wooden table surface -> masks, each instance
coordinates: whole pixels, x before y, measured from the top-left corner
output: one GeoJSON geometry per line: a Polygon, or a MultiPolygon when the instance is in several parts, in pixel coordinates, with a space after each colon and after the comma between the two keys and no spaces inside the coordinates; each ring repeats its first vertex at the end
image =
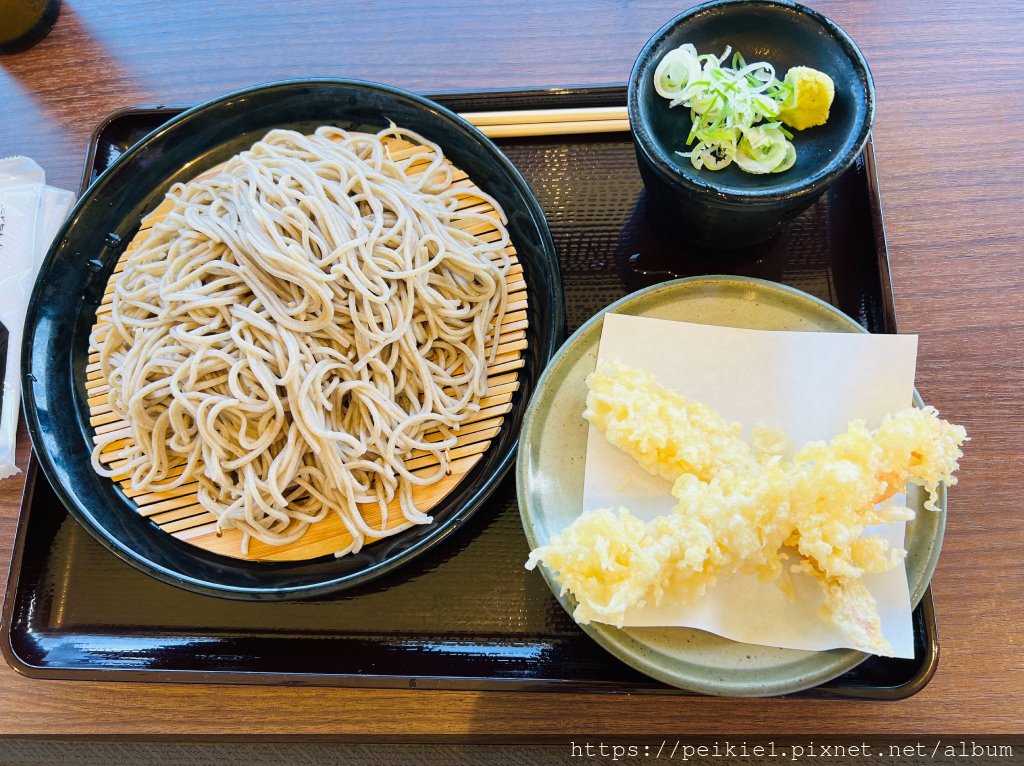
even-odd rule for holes
{"type": "MultiPolygon", "coordinates": [[[[1024,129],[1024,17],[1017,2],[918,0],[811,1],[811,5],[840,23],[863,48],[874,74],[879,99],[875,141],[900,329],[921,336],[917,381],[925,399],[971,432],[959,486],[952,488],[943,556],[934,581],[942,650],[938,675],[924,691],[909,700],[887,704],[844,701],[760,700],[248,687],[33,681],[0,666],[0,734],[182,735],[212,734],[324,735],[698,732],[728,729],[752,732],[1018,732],[1024,729],[1024,648],[1019,617],[1024,601],[1024,540],[1020,502],[1024,432],[1024,129]]],[[[0,59],[0,155],[27,154],[43,165],[50,183],[77,190],[90,131],[113,109],[140,104],[191,104],[242,86],[297,76],[343,76],[382,81],[418,91],[621,82],[626,79],[636,53],[653,32],[688,3],[551,0],[516,2],[432,0],[414,5],[400,2],[285,0],[239,3],[222,0],[67,0],[56,28],[36,49],[0,59]]],[[[24,475],[0,483],[0,560],[7,560],[13,545],[24,475]]],[[[18,463],[28,461],[28,439],[22,430],[18,463]]]]}

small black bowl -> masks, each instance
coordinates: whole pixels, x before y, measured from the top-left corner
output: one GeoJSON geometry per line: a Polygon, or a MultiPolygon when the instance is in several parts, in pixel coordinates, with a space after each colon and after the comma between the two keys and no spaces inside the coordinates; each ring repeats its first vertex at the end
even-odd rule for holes
{"type": "Polygon", "coordinates": [[[820,13],[788,0],[714,0],[681,13],[655,34],[639,54],[631,74],[628,91],[628,109],[638,162],[653,214],[681,236],[710,249],[730,249],[762,243],[813,203],[860,155],[869,136],[876,106],[871,73],[861,51],[844,31],[820,13]],[[691,126],[689,110],[681,105],[674,108],[654,90],[653,73],[666,52],[691,42],[700,54],[721,54],[729,45],[749,62],[766,61],[774,66],[780,80],[791,66],[808,66],[827,73],[835,83],[835,98],[826,125],[795,132],[796,164],[783,173],[759,175],[746,173],[733,164],[721,171],[699,170],[677,152],[689,151],[685,142],[691,126]]]}
{"type": "Polygon", "coordinates": [[[514,461],[522,417],[537,378],[558,346],[565,320],[557,255],[542,209],[528,185],[506,156],[482,133],[449,110],[420,96],[383,85],[349,80],[315,79],[275,83],[231,93],[183,113],[134,144],[89,187],[59,232],[41,268],[28,309],[22,356],[22,382],[27,425],[42,469],[69,512],[105,547],[139,570],[165,582],[202,594],[245,600],[273,600],[313,597],[367,583],[447,540],[486,501],[514,461]],[[499,435],[465,479],[431,512],[435,521],[379,541],[352,555],[291,562],[246,561],[210,553],[171,536],[140,515],[115,483],[94,473],[90,463],[92,431],[86,389],[89,334],[107,282],[120,256],[118,243],[130,242],[145,214],[157,205],[173,182],[186,181],[252,145],[274,127],[310,132],[324,123],[357,130],[382,129],[392,121],[440,144],[448,158],[502,204],[529,290],[529,343],[518,389],[499,435]]]}

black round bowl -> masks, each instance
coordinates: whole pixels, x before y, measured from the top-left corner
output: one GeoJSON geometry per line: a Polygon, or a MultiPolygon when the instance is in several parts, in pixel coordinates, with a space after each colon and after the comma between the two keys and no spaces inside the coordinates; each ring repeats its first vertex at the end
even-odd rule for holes
{"type": "Polygon", "coordinates": [[[874,87],[868,65],[854,42],[836,24],[813,10],[786,0],[713,0],[682,13],[659,30],[644,47],[634,65],[628,87],[628,109],[638,162],[653,214],[679,235],[708,248],[736,248],[764,242],[814,202],[860,155],[869,136],[875,109],[874,87]],[[687,158],[676,153],[689,150],[685,142],[691,126],[689,110],[681,106],[673,107],[654,90],[653,73],[664,54],[686,43],[693,43],[699,53],[721,54],[729,45],[749,62],[764,60],[773,65],[780,79],[791,66],[808,66],[827,73],[835,82],[835,99],[826,125],[794,132],[798,159],[793,167],[783,173],[759,175],[746,173],[733,164],[721,171],[696,170],[687,158]]]}
{"type": "Polygon", "coordinates": [[[372,83],[337,80],[307,80],[272,84],[232,93],[185,112],[141,140],[96,180],[73,210],[42,265],[27,313],[22,362],[25,413],[33,445],[45,474],[72,515],[107,548],[138,569],[168,583],[209,595],[252,600],[310,597],[368,582],[445,540],[486,500],[513,463],[522,416],[536,379],[555,350],[565,322],[557,258],[543,212],[528,185],[507,158],[480,132],[444,107],[413,94],[372,83]],[[94,473],[90,461],[92,435],[85,388],[89,333],[107,282],[120,253],[117,243],[130,242],[144,214],[156,206],[172,183],[189,179],[255,143],[271,128],[284,127],[309,131],[324,123],[359,129],[380,129],[391,120],[440,144],[448,157],[502,204],[530,292],[529,345],[520,387],[501,432],[482,459],[450,496],[433,510],[434,522],[376,542],[354,555],[290,563],[249,562],[213,554],[178,540],[138,514],[113,482],[94,473]]]}

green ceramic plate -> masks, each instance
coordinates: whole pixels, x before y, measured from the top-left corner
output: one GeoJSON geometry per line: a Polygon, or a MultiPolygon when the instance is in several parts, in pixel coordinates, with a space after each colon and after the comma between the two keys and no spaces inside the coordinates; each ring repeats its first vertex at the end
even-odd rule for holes
{"type": "MultiPolygon", "coordinates": [[[[587,322],[566,341],[544,373],[526,415],[519,448],[517,481],[520,514],[531,549],[543,545],[582,512],[587,425],[582,417],[586,393],[585,378],[594,370],[605,312],[755,329],[842,332],[865,332],[859,324],[830,305],[793,288],[762,280],[725,276],[711,276],[677,280],[645,289],[619,300],[587,322]]],[[[702,631],[683,628],[625,628],[593,623],[581,627],[598,643],[628,665],[667,684],[707,694],[739,696],[766,696],[790,693],[824,683],[863,662],[868,655],[848,648],[817,652],[742,644],[702,631]]],[[[932,577],[942,540],[945,513],[919,512],[916,520],[907,525],[907,568],[912,604],[917,606],[932,577]]],[[[907,504],[922,512],[923,494],[910,489],[907,504]]],[[[556,597],[560,589],[546,567],[540,569],[556,597]]],[[[568,593],[558,599],[570,614],[576,606],[568,593]]],[[[937,504],[945,511],[946,499],[943,491],[937,504]]],[[[924,406],[916,391],[915,404],[924,406]]]]}

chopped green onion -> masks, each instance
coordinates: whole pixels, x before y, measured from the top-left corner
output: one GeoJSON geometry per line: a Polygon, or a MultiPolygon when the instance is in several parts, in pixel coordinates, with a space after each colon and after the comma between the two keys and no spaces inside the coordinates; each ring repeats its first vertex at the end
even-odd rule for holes
{"type": "Polygon", "coordinates": [[[778,173],[783,172],[791,168],[795,164],[796,158],[796,150],[792,143],[787,143],[785,156],[783,160],[779,165],[772,169],[771,173],[778,173]]]}
{"type": "Polygon", "coordinates": [[[796,159],[796,152],[790,140],[794,137],[778,120],[781,106],[794,90],[793,86],[776,78],[774,66],[766,62],[747,63],[741,53],[728,46],[722,55],[699,54],[691,43],[668,52],[659,63],[654,74],[655,90],[673,106],[681,105],[690,109],[691,127],[686,139],[687,147],[697,143],[691,151],[677,153],[689,159],[696,169],[718,170],[734,162],[744,170],[754,173],[782,172],[792,167],[796,159]],[[722,66],[732,53],[730,66],[722,66]]]}
{"type": "Polygon", "coordinates": [[[735,152],[735,161],[740,168],[750,173],[761,174],[785,171],[794,164],[796,157],[794,146],[783,136],[777,122],[755,126],[744,132],[735,152]]]}

